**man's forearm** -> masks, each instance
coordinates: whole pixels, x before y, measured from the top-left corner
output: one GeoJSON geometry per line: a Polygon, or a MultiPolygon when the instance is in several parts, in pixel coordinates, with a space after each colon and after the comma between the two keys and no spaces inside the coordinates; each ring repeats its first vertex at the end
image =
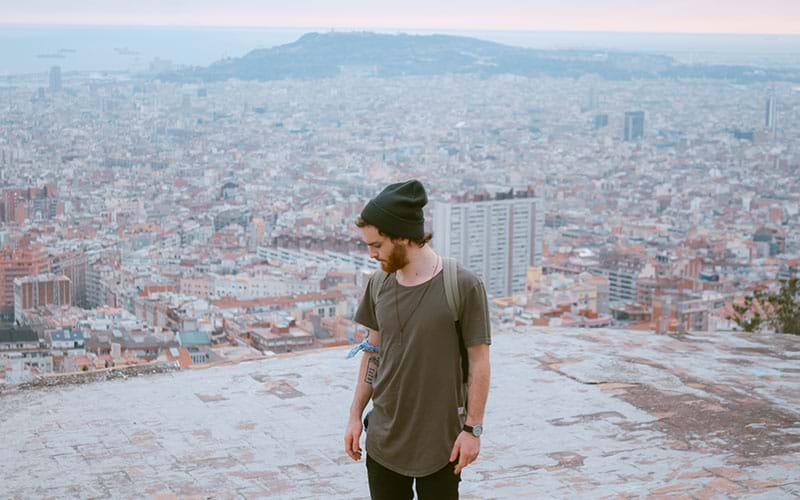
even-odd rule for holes
{"type": "Polygon", "coordinates": [[[488,350],[488,346],[483,346],[476,352],[470,352],[470,363],[468,383],[468,392],[467,425],[483,424],[484,413],[489,391],[490,381],[490,368],[488,350]]]}
{"type": "Polygon", "coordinates": [[[374,377],[374,371],[376,368],[378,357],[376,353],[364,353],[362,359],[356,386],[354,398],[350,410],[350,417],[360,419],[362,414],[372,395],[372,377],[374,377]]]}

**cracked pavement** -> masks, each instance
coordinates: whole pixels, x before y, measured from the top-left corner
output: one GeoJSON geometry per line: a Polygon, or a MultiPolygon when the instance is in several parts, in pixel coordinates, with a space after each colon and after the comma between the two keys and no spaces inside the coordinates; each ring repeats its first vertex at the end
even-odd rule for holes
{"type": "MultiPolygon", "coordinates": [[[[800,498],[800,337],[720,332],[679,337],[629,331],[529,328],[522,331],[495,331],[492,349],[492,382],[479,461],[463,472],[462,498],[800,498]]],[[[358,364],[344,359],[347,348],[284,355],[259,361],[80,385],[13,391],[0,395],[0,424],[4,431],[0,454],[4,467],[1,498],[207,498],[368,498],[365,464],[352,462],[343,452],[343,434],[358,364]]]]}

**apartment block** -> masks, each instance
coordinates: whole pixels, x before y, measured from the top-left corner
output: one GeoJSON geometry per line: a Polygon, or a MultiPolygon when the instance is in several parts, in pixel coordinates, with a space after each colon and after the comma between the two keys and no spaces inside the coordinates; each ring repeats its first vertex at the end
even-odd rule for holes
{"type": "Polygon", "coordinates": [[[464,267],[478,274],[484,281],[488,294],[497,297],[525,293],[528,267],[541,265],[542,255],[542,234],[544,223],[544,204],[542,199],[534,196],[532,192],[520,192],[515,195],[513,191],[492,197],[481,197],[455,202],[438,202],[434,204],[433,222],[434,248],[443,255],[454,258],[464,267]]]}

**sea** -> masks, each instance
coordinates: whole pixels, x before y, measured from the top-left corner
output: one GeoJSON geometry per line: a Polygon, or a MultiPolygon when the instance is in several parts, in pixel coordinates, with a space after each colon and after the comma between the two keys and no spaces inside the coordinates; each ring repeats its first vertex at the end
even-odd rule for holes
{"type": "MultiPolygon", "coordinates": [[[[289,43],[310,32],[329,32],[329,28],[311,27],[299,28],[189,27],[9,25],[0,24],[0,77],[47,72],[53,66],[60,66],[63,72],[119,72],[145,70],[156,58],[183,66],[205,66],[224,58],[242,56],[253,50],[289,43]]],[[[800,35],[757,35],[577,32],[547,31],[478,31],[382,29],[336,29],[336,31],[373,31],[387,33],[429,34],[438,33],[473,37],[516,46],[543,49],[576,49],[626,51],[667,54],[681,62],[800,68],[800,35]]]]}

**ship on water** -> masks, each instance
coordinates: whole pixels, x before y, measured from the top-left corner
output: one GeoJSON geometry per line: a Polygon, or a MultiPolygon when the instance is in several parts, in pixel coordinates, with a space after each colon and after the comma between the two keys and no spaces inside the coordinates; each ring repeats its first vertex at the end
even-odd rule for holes
{"type": "Polygon", "coordinates": [[[126,47],[122,47],[124,48],[116,48],[114,49],[118,55],[139,55],[139,52],[135,51],[132,50],[126,47]]]}

